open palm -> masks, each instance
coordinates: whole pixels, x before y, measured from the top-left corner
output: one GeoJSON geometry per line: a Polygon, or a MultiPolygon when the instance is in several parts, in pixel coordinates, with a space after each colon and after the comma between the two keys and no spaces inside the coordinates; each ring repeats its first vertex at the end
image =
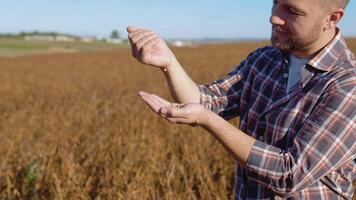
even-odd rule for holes
{"type": "Polygon", "coordinates": [[[156,95],[140,91],[139,95],[144,102],[149,106],[152,111],[159,115],[167,120],[172,123],[183,124],[197,125],[197,123],[201,123],[203,121],[206,110],[202,105],[194,103],[183,104],[171,103],[156,95]]]}

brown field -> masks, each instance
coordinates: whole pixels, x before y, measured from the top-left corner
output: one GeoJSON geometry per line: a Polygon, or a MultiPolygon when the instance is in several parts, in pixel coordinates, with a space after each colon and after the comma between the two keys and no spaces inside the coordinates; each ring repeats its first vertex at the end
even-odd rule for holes
{"type": "MultiPolygon", "coordinates": [[[[142,102],[136,94],[140,90],[156,93],[169,99],[169,93],[160,70],[141,65],[132,58],[128,49],[120,49],[110,52],[87,52],[71,54],[49,54],[26,56],[11,58],[0,58],[0,199],[133,199],[233,199],[233,179],[235,163],[218,142],[200,128],[171,124],[155,116],[142,102]]],[[[200,83],[207,83],[222,76],[238,63],[252,50],[267,43],[212,45],[189,48],[174,49],[179,59],[193,79],[200,83]]],[[[356,39],[349,42],[349,46],[356,52],[356,39]]]]}

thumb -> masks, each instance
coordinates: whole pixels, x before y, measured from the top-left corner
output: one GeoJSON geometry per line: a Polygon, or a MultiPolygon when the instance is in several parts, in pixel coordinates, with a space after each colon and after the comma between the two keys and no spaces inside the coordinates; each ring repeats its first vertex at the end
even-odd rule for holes
{"type": "Polygon", "coordinates": [[[159,109],[158,114],[171,118],[185,118],[189,117],[190,112],[187,112],[187,110],[173,107],[161,107],[163,108],[159,109]]]}

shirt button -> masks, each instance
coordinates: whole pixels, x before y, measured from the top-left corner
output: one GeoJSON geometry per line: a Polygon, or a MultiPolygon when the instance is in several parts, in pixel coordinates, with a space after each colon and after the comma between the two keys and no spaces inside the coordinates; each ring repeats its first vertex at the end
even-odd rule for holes
{"type": "Polygon", "coordinates": [[[286,73],[284,73],[283,77],[286,78],[288,78],[288,74],[286,73]]]}
{"type": "Polygon", "coordinates": [[[263,136],[259,136],[259,140],[262,141],[264,140],[264,137],[263,136]]]}

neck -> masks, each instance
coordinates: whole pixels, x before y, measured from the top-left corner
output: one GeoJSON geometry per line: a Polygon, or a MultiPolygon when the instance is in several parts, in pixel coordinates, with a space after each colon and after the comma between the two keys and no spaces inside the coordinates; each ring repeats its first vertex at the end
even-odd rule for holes
{"type": "Polygon", "coordinates": [[[312,58],[319,52],[333,39],[336,34],[336,29],[332,29],[324,32],[320,38],[313,43],[312,43],[308,46],[298,51],[293,52],[292,55],[298,58],[306,58],[310,59],[312,58]]]}

